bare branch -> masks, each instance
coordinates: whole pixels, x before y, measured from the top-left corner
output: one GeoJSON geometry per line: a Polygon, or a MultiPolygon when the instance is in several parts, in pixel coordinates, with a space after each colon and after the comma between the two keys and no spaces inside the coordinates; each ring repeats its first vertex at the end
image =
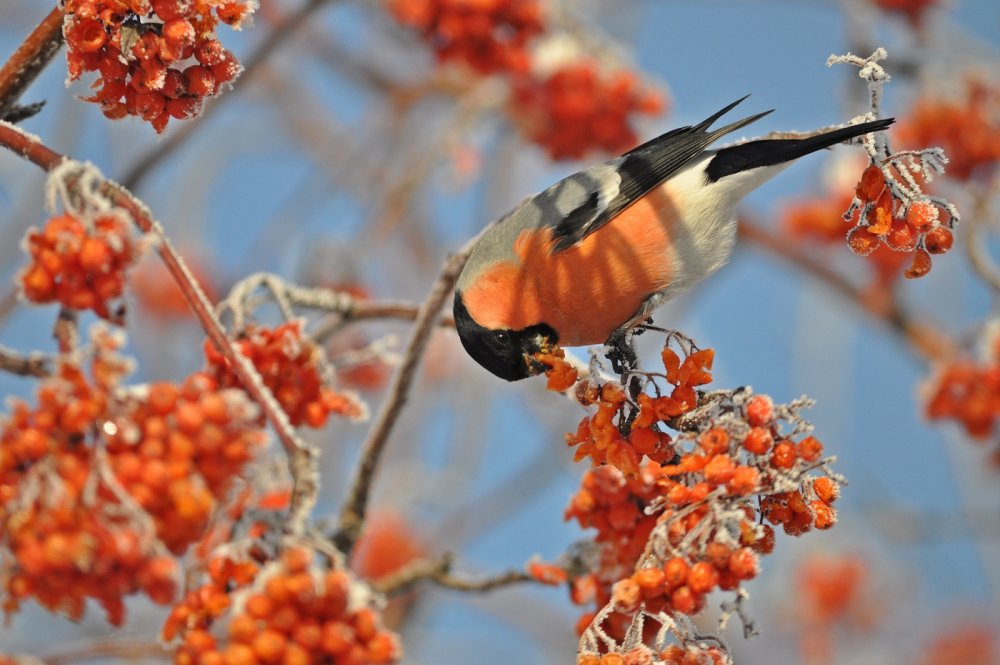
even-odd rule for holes
{"type": "Polygon", "coordinates": [[[448,589],[466,592],[483,593],[520,583],[537,581],[524,570],[511,570],[487,577],[472,578],[452,573],[453,556],[449,554],[435,560],[416,560],[392,574],[377,580],[372,585],[375,590],[390,596],[405,593],[421,582],[426,581],[448,589]]]}
{"type": "Polygon", "coordinates": [[[362,529],[372,482],[379,461],[394,427],[407,401],[420,362],[440,312],[470,254],[475,241],[491,226],[487,226],[477,237],[472,239],[458,252],[446,260],[438,277],[417,315],[413,333],[405,352],[403,360],[396,372],[387,397],[377,415],[367,438],[362,447],[361,459],[355,470],[340,518],[334,541],[342,551],[349,552],[362,529]]]}
{"type": "Polygon", "coordinates": [[[52,373],[51,360],[39,354],[33,354],[26,357],[0,345],[0,371],[22,376],[45,377],[52,373]]]}
{"type": "Polygon", "coordinates": [[[58,51],[63,42],[62,28],[64,15],[58,6],[53,8],[37,27],[31,32],[0,70],[0,118],[4,117],[4,112],[12,108],[25,90],[52,59],[58,51]]]}

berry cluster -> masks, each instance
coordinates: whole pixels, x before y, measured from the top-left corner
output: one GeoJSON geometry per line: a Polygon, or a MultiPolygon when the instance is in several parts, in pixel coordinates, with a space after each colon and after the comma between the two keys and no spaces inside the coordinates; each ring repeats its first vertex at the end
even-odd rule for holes
{"type": "Polygon", "coordinates": [[[399,22],[418,31],[434,50],[438,60],[462,62],[483,75],[498,71],[523,73],[529,68],[528,42],[544,29],[541,3],[537,0],[479,0],[472,2],[465,0],[390,0],[389,9],[399,22]]]}
{"type": "Polygon", "coordinates": [[[125,272],[137,259],[139,252],[132,234],[130,224],[121,214],[111,213],[98,216],[91,221],[84,215],[67,213],[49,219],[43,230],[29,229],[24,243],[32,261],[19,275],[18,281],[25,298],[36,303],[57,302],[66,307],[79,310],[93,310],[99,317],[121,323],[125,308],[119,300],[123,294],[126,280],[125,272]]]}
{"type": "Polygon", "coordinates": [[[514,83],[509,112],[511,116],[529,139],[546,149],[553,159],[581,158],[591,150],[620,153],[636,145],[637,137],[628,120],[635,114],[658,115],[664,111],[664,99],[659,93],[643,85],[637,76],[629,71],[604,71],[595,61],[584,59],[566,63],[551,73],[517,78],[514,83]]]}
{"type": "Polygon", "coordinates": [[[16,401],[0,428],[0,560],[9,573],[4,579],[4,609],[15,612],[22,600],[32,597],[47,608],[79,619],[87,598],[94,598],[105,608],[109,621],[118,626],[124,619],[123,597],[141,591],[160,604],[173,600],[178,568],[166,550],[179,554],[200,536],[217,501],[226,493],[251,449],[262,438],[241,392],[216,393],[211,384],[195,379],[179,390],[169,386],[125,390],[119,385],[130,364],[117,354],[122,339],[98,327],[93,336],[94,347],[89,380],[74,354],[61,358],[55,375],[41,382],[35,407],[16,401]],[[191,427],[192,414],[205,419],[211,411],[217,434],[204,427],[191,427]]]}
{"type": "MultiPolygon", "coordinates": [[[[303,321],[293,321],[271,328],[252,326],[245,330],[235,344],[238,350],[251,361],[293,425],[298,426],[304,424],[314,428],[322,428],[331,413],[352,418],[364,417],[364,406],[351,395],[336,392],[325,384],[320,373],[319,361],[321,350],[310,340],[302,335],[303,321]]],[[[240,381],[223,356],[210,342],[206,341],[204,346],[208,365],[208,371],[222,386],[241,387],[240,381]]]]}
{"type": "Polygon", "coordinates": [[[801,625],[800,650],[802,662],[835,662],[834,645],[835,640],[834,633],[839,624],[865,621],[864,599],[869,567],[859,555],[815,553],[807,556],[797,567],[797,589],[801,591],[796,601],[797,623],[801,625]]]}
{"type": "Polygon", "coordinates": [[[663,112],[664,100],[659,93],[643,85],[635,73],[625,70],[610,70],[591,58],[582,56],[575,45],[553,62],[548,56],[560,51],[559,43],[575,41],[571,36],[550,36],[548,42],[534,39],[546,32],[539,0],[392,0],[389,8],[398,21],[419,31],[429,43],[441,61],[461,61],[480,74],[501,73],[511,86],[508,114],[523,134],[546,150],[553,159],[579,158],[594,150],[617,153],[634,146],[638,140],[629,120],[635,114],[655,115],[663,112]]]}
{"type": "Polygon", "coordinates": [[[214,32],[219,21],[238,29],[253,11],[257,3],[246,0],[202,0],[196,3],[179,0],[66,0],[63,7],[65,13],[64,32],[67,45],[67,63],[70,80],[77,80],[84,72],[99,71],[100,77],[95,84],[95,93],[85,100],[98,103],[108,118],[117,119],[129,115],[137,116],[150,123],[157,132],[162,132],[171,118],[186,119],[199,115],[205,98],[215,95],[239,74],[241,67],[233,55],[221,45],[214,32]]]}
{"type": "MultiPolygon", "coordinates": [[[[980,362],[969,359],[955,361],[940,368],[929,383],[926,410],[927,416],[934,420],[951,419],[959,422],[970,437],[984,441],[990,439],[996,430],[997,419],[1000,415],[1000,335],[992,340],[987,358],[980,362]]],[[[1000,464],[1000,448],[994,451],[994,460],[1000,464]]]]}
{"type": "Polygon", "coordinates": [[[902,196],[896,187],[896,178],[887,179],[885,169],[872,163],[865,170],[856,188],[855,198],[849,210],[850,215],[859,210],[858,223],[848,232],[848,243],[852,251],[859,256],[868,256],[883,243],[895,252],[915,253],[911,265],[903,274],[909,279],[925,276],[931,269],[931,254],[943,254],[953,246],[953,235],[950,229],[956,220],[953,208],[927,196],[915,199],[902,196]],[[943,211],[945,219],[940,219],[943,211]]]}
{"type": "Polygon", "coordinates": [[[730,662],[722,648],[692,644],[684,648],[677,645],[670,645],[658,651],[641,644],[625,649],[616,649],[600,655],[592,653],[578,655],[577,665],[725,665],[730,662]]]}
{"type": "MultiPolygon", "coordinates": [[[[595,601],[599,610],[583,616],[578,626],[583,635],[581,658],[608,657],[605,646],[596,652],[586,644],[605,643],[594,635],[610,635],[618,639],[635,631],[634,623],[640,616],[679,618],[701,612],[708,594],[718,588],[743,596],[742,583],[757,576],[760,555],[772,552],[776,538],[772,526],[759,523],[762,519],[783,527],[789,535],[800,535],[813,528],[828,529],[837,521],[832,504],[839,494],[840,480],[828,468],[820,441],[806,434],[812,427],[798,415],[808,400],[776,406],[769,397],[744,389],[699,395],[695,388],[711,381],[712,350],[696,350],[689,341],[681,345],[682,355],[670,348],[671,334],[661,355],[664,373],[631,372],[645,384],[629,388],[637,397],[629,398],[626,389],[614,382],[580,381],[575,392],[581,404],[597,408],[567,440],[578,447],[576,458],[591,457],[594,467],[585,474],[580,491],[572,499],[565,516],[597,531],[587,573],[571,579],[571,596],[578,605],[595,601]],[[672,388],[668,395],[655,380],[664,380],[672,388]]],[[[558,353],[545,357],[558,372],[558,353]]]]}
{"type": "Polygon", "coordinates": [[[380,614],[373,608],[368,588],[343,570],[321,570],[313,562],[312,551],[295,547],[284,552],[279,560],[258,571],[255,563],[216,559],[209,566],[209,581],[192,591],[173,609],[163,629],[163,640],[179,640],[173,661],[179,665],[193,665],[207,663],[245,664],[263,663],[357,665],[377,665],[397,662],[402,654],[398,637],[382,627],[380,614]],[[228,625],[224,635],[216,636],[210,631],[215,624],[228,614],[228,625]]]}
{"type": "MultiPolygon", "coordinates": [[[[666,381],[673,386],[670,395],[652,396],[642,392],[637,399],[637,412],[628,408],[625,391],[622,386],[612,383],[581,382],[577,387],[577,399],[584,406],[597,405],[596,413],[583,418],[575,434],[567,434],[566,441],[569,446],[576,446],[575,461],[590,457],[595,466],[606,463],[618,468],[628,477],[636,476],[643,455],[660,464],[670,461],[675,453],[670,436],[658,428],[657,422],[666,422],[688,412],[696,406],[698,400],[695,387],[709,383],[712,379],[710,371],[714,357],[714,351],[707,349],[691,353],[682,361],[674,351],[665,346],[661,356],[665,369],[666,381]]],[[[567,374],[561,363],[555,363],[548,373],[551,385],[554,376],[567,374]]]]}
{"type": "Polygon", "coordinates": [[[203,373],[195,373],[178,386],[168,383],[151,384],[141,395],[127,398],[120,406],[120,414],[108,421],[106,443],[111,467],[118,481],[143,511],[153,519],[159,538],[172,553],[181,554],[204,533],[217,505],[263,440],[262,432],[248,425],[256,421],[257,409],[242,390],[220,389],[213,378],[203,373]]]}
{"type": "Polygon", "coordinates": [[[871,0],[874,4],[883,10],[889,12],[899,14],[905,17],[916,30],[923,26],[924,15],[926,11],[939,3],[939,0],[871,0]]]}
{"type": "Polygon", "coordinates": [[[994,173],[1000,160],[1000,87],[993,87],[981,82],[969,82],[964,100],[956,101],[949,97],[940,95],[922,99],[915,104],[912,115],[900,124],[897,132],[901,142],[907,146],[941,145],[949,156],[947,176],[964,181],[994,173]]]}

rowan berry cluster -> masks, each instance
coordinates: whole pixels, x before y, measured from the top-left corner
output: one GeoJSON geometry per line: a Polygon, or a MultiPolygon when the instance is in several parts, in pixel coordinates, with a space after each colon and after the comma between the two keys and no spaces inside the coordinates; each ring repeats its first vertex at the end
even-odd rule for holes
{"type": "Polygon", "coordinates": [[[179,0],[66,0],[63,6],[69,80],[76,80],[85,72],[99,71],[94,94],[85,100],[100,104],[107,118],[116,119],[129,115],[137,116],[150,123],[157,132],[162,132],[171,118],[188,119],[199,115],[205,98],[216,95],[224,84],[231,82],[242,71],[238,60],[217,40],[216,27],[221,22],[239,29],[257,6],[252,0],[202,0],[198,2],[179,0]]]}
{"type": "Polygon", "coordinates": [[[173,661],[179,665],[219,663],[233,664],[282,663],[289,665],[329,663],[336,665],[377,665],[397,662],[402,654],[398,636],[384,629],[369,589],[344,570],[323,570],[316,563],[310,550],[297,547],[285,551],[278,560],[260,568],[253,559],[238,562],[228,558],[216,558],[210,563],[207,583],[189,592],[185,599],[173,609],[164,626],[162,636],[165,641],[178,641],[173,661]],[[212,629],[224,619],[229,619],[226,629],[213,634],[212,629]]]}
{"type": "MultiPolygon", "coordinates": [[[[365,412],[362,403],[349,394],[337,392],[328,386],[321,375],[319,362],[322,352],[316,344],[302,335],[303,321],[292,321],[273,328],[249,326],[235,343],[236,348],[250,360],[294,426],[305,425],[315,428],[323,427],[331,413],[355,419],[363,417],[365,412]]],[[[221,386],[240,387],[241,383],[221,353],[207,340],[204,347],[209,373],[221,386]]]]}
{"type": "Polygon", "coordinates": [[[440,61],[461,61],[482,75],[497,72],[524,73],[529,67],[528,42],[544,30],[543,13],[539,0],[429,0],[391,0],[389,10],[399,22],[418,31],[433,49],[440,61]]]}
{"type": "MultiPolygon", "coordinates": [[[[985,441],[993,437],[1000,412],[1000,335],[993,335],[983,360],[963,359],[954,361],[939,368],[927,385],[926,415],[933,420],[951,419],[958,422],[972,438],[985,441]]],[[[993,450],[994,461],[1000,465],[1000,447],[993,450]]]]}
{"type": "MultiPolygon", "coordinates": [[[[567,434],[566,441],[568,446],[576,446],[575,461],[590,457],[595,466],[606,463],[617,468],[628,477],[637,476],[643,456],[661,464],[671,461],[675,454],[671,437],[659,429],[657,423],[669,421],[688,412],[697,405],[696,387],[712,381],[710,370],[714,359],[714,351],[708,349],[691,352],[682,360],[670,347],[664,347],[661,357],[665,370],[665,380],[673,386],[669,395],[657,393],[655,397],[646,393],[639,394],[634,406],[628,402],[624,388],[620,384],[610,382],[599,385],[590,381],[577,384],[577,400],[585,407],[597,405],[597,412],[582,419],[575,434],[567,434]]],[[[548,372],[551,382],[553,374],[565,372],[558,363],[548,372]]]]}
{"type": "Polygon", "coordinates": [[[57,302],[66,307],[78,310],[92,310],[102,318],[120,323],[124,315],[124,306],[120,301],[124,291],[127,270],[138,259],[139,251],[128,220],[116,211],[94,217],[74,212],[67,212],[49,219],[42,230],[29,228],[24,243],[32,262],[19,274],[18,282],[25,299],[40,304],[57,302]]]}
{"type": "MultiPolygon", "coordinates": [[[[681,355],[671,348],[671,335],[661,355],[664,373],[629,372],[629,389],[613,381],[580,380],[575,393],[581,405],[597,408],[566,441],[577,447],[577,459],[591,457],[594,467],[585,474],[580,491],[572,498],[565,517],[597,531],[583,567],[586,572],[571,577],[571,597],[578,605],[596,601],[597,611],[586,614],[577,625],[582,634],[580,660],[609,657],[606,636],[618,641],[635,632],[638,618],[650,617],[663,626],[678,624],[706,607],[706,595],[717,589],[736,593],[735,608],[746,595],[742,583],[757,576],[760,556],[774,550],[775,532],[763,519],[796,536],[813,529],[829,529],[836,521],[835,502],[842,480],[831,471],[821,443],[807,432],[812,428],[799,414],[807,399],[776,406],[767,395],[754,395],[750,389],[702,394],[695,389],[711,381],[712,350],[697,350],[689,341],[680,344],[681,355]],[[668,395],[656,381],[664,382],[671,388],[668,395]]],[[[701,650],[705,645],[682,643],[681,655],[689,645],[701,650]]],[[[558,372],[557,353],[547,358],[558,372]]]]}
{"type": "Polygon", "coordinates": [[[553,159],[579,158],[594,150],[617,153],[634,146],[638,141],[629,119],[636,114],[655,115],[662,113],[665,104],[662,95],[643,84],[635,73],[617,66],[609,67],[583,54],[570,35],[552,35],[547,29],[539,0],[433,0],[393,0],[389,8],[397,20],[418,30],[429,43],[441,61],[461,61],[478,74],[498,73],[505,76],[511,90],[507,113],[526,137],[546,150],[553,159]],[[535,39],[545,33],[547,40],[535,39]]]}
{"type": "Polygon", "coordinates": [[[726,665],[732,661],[720,647],[690,644],[684,648],[677,645],[669,645],[662,649],[655,649],[640,644],[627,648],[616,648],[600,655],[593,653],[578,655],[577,665],[726,665]]]}
{"type": "Polygon", "coordinates": [[[856,210],[858,223],[848,232],[848,243],[852,251],[859,256],[868,256],[882,244],[895,252],[914,253],[912,263],[904,273],[907,278],[920,278],[931,270],[931,254],[942,254],[951,249],[954,241],[951,229],[957,220],[954,208],[941,200],[921,194],[915,182],[913,189],[902,186],[891,170],[913,181],[912,174],[899,171],[897,165],[882,167],[872,163],[865,169],[855,191],[855,198],[845,218],[851,219],[856,210]]]}
{"type": "Polygon", "coordinates": [[[47,608],[79,619],[88,598],[96,599],[105,609],[110,622],[118,626],[124,619],[123,597],[141,591],[161,605],[174,599],[177,565],[167,551],[180,554],[201,535],[217,502],[224,496],[263,434],[253,425],[255,416],[241,391],[217,392],[208,378],[195,376],[180,388],[164,385],[126,390],[120,385],[131,364],[117,354],[123,339],[98,326],[93,333],[89,378],[82,367],[79,352],[60,357],[56,373],[39,384],[36,407],[16,400],[0,428],[0,559],[8,573],[4,579],[5,611],[16,611],[24,599],[33,598],[47,608]]]}
{"type": "Polygon", "coordinates": [[[800,646],[802,662],[834,662],[834,630],[837,626],[859,616],[868,576],[868,567],[861,557],[849,554],[816,553],[808,556],[796,567],[797,589],[801,592],[796,601],[797,623],[801,624],[800,646]]]}
{"type": "Polygon", "coordinates": [[[594,60],[583,58],[564,64],[550,73],[521,77],[514,81],[509,113],[528,138],[545,149],[553,159],[577,159],[594,150],[618,154],[636,145],[637,138],[629,119],[635,115],[658,115],[664,111],[664,100],[660,93],[644,85],[635,73],[625,70],[607,71],[594,60]]]}
{"type": "Polygon", "coordinates": [[[924,16],[927,10],[939,4],[939,0],[871,0],[874,4],[883,10],[889,12],[899,14],[905,17],[915,29],[919,29],[923,24],[924,16]]]}
{"type": "Polygon", "coordinates": [[[949,156],[947,176],[964,181],[995,173],[1000,159],[1000,87],[973,80],[967,84],[964,99],[956,100],[950,97],[937,95],[932,98],[926,97],[916,103],[910,116],[900,123],[897,133],[902,144],[910,146],[941,145],[949,156]]]}

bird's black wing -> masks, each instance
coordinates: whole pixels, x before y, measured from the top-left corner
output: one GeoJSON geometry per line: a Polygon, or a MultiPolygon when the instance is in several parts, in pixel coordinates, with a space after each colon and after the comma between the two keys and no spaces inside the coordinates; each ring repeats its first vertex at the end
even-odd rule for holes
{"type": "Polygon", "coordinates": [[[641,145],[626,153],[617,161],[617,170],[620,180],[617,194],[609,201],[602,201],[598,191],[587,197],[580,206],[564,216],[554,230],[553,252],[564,250],[576,244],[606,224],[637,200],[683,168],[690,161],[718,139],[759,119],[773,111],[768,111],[744,118],[714,131],[707,131],[712,124],[746,98],[745,97],[727,106],[698,124],[672,130],[641,145]]]}

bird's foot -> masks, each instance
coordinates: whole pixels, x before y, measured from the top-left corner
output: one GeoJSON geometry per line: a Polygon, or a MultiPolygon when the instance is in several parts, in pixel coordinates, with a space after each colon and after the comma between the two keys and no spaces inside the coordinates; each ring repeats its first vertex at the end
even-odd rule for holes
{"type": "Polygon", "coordinates": [[[613,333],[606,343],[608,350],[606,356],[612,365],[612,370],[623,378],[637,366],[637,357],[632,338],[637,331],[627,328],[621,328],[613,333]]]}

